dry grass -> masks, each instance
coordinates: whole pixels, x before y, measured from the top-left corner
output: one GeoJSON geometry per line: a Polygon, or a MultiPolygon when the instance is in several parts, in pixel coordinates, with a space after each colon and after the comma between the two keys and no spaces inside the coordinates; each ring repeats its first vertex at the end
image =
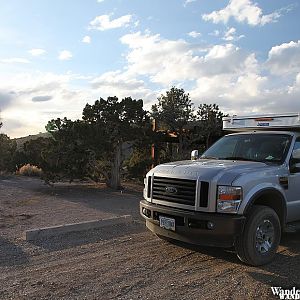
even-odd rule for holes
{"type": "Polygon", "coordinates": [[[16,203],[16,207],[27,206],[33,205],[37,204],[40,200],[39,198],[27,198],[29,199],[25,198],[27,199],[22,199],[17,201],[16,203]]]}
{"type": "Polygon", "coordinates": [[[17,175],[27,176],[34,177],[41,177],[42,173],[42,170],[36,166],[28,164],[27,164],[23,166],[17,171],[17,175]]]}

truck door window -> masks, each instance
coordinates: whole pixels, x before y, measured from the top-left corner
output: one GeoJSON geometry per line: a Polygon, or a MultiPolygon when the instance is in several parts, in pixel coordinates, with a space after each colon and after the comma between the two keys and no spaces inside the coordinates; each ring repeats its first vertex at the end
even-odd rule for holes
{"type": "Polygon", "coordinates": [[[293,149],[292,153],[292,157],[291,157],[293,161],[295,161],[300,162],[300,139],[298,138],[295,143],[293,149]]]}

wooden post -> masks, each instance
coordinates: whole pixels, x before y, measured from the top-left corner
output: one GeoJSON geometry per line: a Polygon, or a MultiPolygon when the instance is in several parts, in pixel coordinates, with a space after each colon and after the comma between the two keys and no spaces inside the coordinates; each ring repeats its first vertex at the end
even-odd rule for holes
{"type": "MultiPolygon", "coordinates": [[[[153,143],[151,147],[151,151],[152,165],[151,167],[154,168],[156,166],[157,162],[157,154],[156,152],[157,148],[155,144],[153,143]]],[[[153,119],[152,122],[152,131],[156,132],[157,130],[157,123],[155,119],[153,119]]]]}

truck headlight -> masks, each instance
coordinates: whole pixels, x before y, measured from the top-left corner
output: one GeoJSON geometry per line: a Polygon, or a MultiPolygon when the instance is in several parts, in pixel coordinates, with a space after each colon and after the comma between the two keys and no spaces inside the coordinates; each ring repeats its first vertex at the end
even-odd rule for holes
{"type": "Polygon", "coordinates": [[[145,199],[150,202],[151,202],[151,190],[152,176],[147,176],[149,177],[144,178],[144,189],[143,193],[144,199],[145,199]]]}
{"type": "Polygon", "coordinates": [[[237,212],[242,201],[242,188],[240,187],[228,186],[218,186],[217,205],[217,212],[224,213],[237,213],[237,212]]]}

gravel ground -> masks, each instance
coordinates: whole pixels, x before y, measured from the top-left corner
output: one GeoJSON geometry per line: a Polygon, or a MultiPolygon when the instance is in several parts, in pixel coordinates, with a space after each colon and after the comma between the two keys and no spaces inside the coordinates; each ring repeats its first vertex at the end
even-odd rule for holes
{"type": "Polygon", "coordinates": [[[0,178],[0,299],[252,299],[279,299],[271,295],[271,286],[279,286],[285,288],[300,287],[300,233],[284,235],[276,260],[267,266],[257,267],[249,267],[239,262],[233,251],[220,249],[168,243],[161,240],[145,229],[138,212],[138,203],[142,196],[140,188],[129,187],[122,192],[114,192],[100,185],[82,184],[60,184],[52,188],[44,185],[40,180],[20,177],[0,178]],[[34,242],[25,242],[21,237],[24,230],[35,228],[116,216],[130,213],[136,221],[130,224],[110,226],[100,230],[71,234],[34,242]]]}

